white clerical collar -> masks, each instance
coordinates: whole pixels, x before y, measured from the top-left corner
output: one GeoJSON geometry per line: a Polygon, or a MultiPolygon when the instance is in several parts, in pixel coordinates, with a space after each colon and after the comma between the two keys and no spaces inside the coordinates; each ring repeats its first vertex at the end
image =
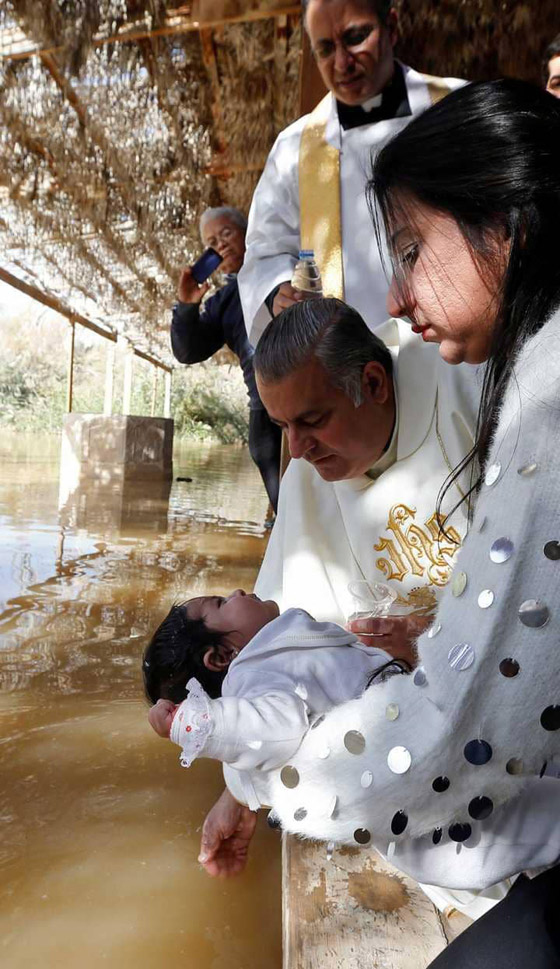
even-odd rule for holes
{"type": "Polygon", "coordinates": [[[397,461],[398,437],[399,416],[398,399],[396,384],[396,380],[393,381],[395,404],[395,418],[393,431],[390,443],[386,450],[375,463],[366,473],[367,477],[376,480],[397,461]]]}
{"type": "Polygon", "coordinates": [[[381,93],[367,100],[360,105],[363,111],[368,112],[376,108],[381,106],[382,102],[382,93],[381,93]]]}

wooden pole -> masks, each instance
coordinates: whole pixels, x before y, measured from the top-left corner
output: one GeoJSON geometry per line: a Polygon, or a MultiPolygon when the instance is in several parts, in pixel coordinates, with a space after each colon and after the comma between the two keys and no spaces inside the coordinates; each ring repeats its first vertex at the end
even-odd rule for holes
{"type": "Polygon", "coordinates": [[[152,373],[152,391],[151,412],[151,416],[154,417],[156,412],[157,395],[158,383],[158,368],[154,366],[152,373]]]}
{"type": "Polygon", "coordinates": [[[105,380],[104,403],[104,407],[103,412],[105,416],[110,416],[112,413],[114,374],[115,345],[111,343],[107,345],[106,358],[105,380]]]}
{"type": "Polygon", "coordinates": [[[171,371],[165,371],[164,382],[164,418],[170,418],[171,414],[171,371]]]}
{"type": "Polygon", "coordinates": [[[131,411],[132,385],[133,369],[133,362],[134,354],[131,348],[127,347],[125,354],[124,361],[123,399],[122,410],[124,415],[129,415],[131,411]]]}
{"type": "Polygon", "coordinates": [[[68,361],[67,392],[67,412],[72,413],[73,397],[73,377],[74,363],[75,341],[75,323],[72,319],[70,322],[70,335],[68,361]]]}

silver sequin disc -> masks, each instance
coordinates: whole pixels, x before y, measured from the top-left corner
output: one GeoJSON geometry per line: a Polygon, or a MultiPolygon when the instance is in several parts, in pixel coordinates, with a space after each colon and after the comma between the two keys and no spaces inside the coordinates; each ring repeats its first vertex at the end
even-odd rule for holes
{"type": "Polygon", "coordinates": [[[305,685],[299,682],[296,686],[294,691],[301,699],[306,700],[308,696],[308,691],[305,685]]]}
{"type": "Polygon", "coordinates": [[[460,597],[465,591],[468,581],[467,574],[463,571],[459,571],[453,575],[451,582],[451,591],[454,597],[460,597]]]}
{"type": "Polygon", "coordinates": [[[360,781],[362,788],[367,789],[372,785],[373,781],[373,774],[371,770],[367,770],[362,773],[360,781]]]}
{"type": "Polygon", "coordinates": [[[485,475],[484,479],[486,486],[490,487],[494,485],[497,481],[501,473],[501,464],[498,462],[493,463],[495,464],[490,465],[485,475]]]}
{"type": "Polygon", "coordinates": [[[441,630],[441,624],[437,623],[436,622],[429,630],[427,634],[428,638],[432,639],[433,638],[438,635],[441,630]]]}
{"type": "Polygon", "coordinates": [[[294,813],[294,820],[297,821],[301,821],[305,819],[307,815],[307,811],[306,809],[302,807],[303,808],[298,808],[294,813]]]}
{"type": "Polygon", "coordinates": [[[408,749],[402,746],[396,746],[390,750],[387,759],[387,763],[390,770],[396,774],[405,774],[409,769],[412,762],[412,758],[408,749]]]}
{"type": "Polygon", "coordinates": [[[344,745],[349,753],[356,755],[362,754],[366,746],[364,737],[359,731],[351,730],[346,733],[344,737],[344,745]]]}
{"type": "Polygon", "coordinates": [[[506,770],[508,774],[513,775],[518,775],[523,773],[524,769],[524,765],[522,759],[514,757],[509,759],[506,765],[506,770]]]}
{"type": "Polygon", "coordinates": [[[492,590],[486,589],[479,594],[478,599],[478,606],[482,609],[487,609],[493,604],[495,596],[492,590]]]}
{"type": "Polygon", "coordinates": [[[391,703],[387,705],[385,713],[386,719],[390,721],[395,721],[399,717],[400,711],[398,704],[394,703],[391,703]]]}
{"type": "Polygon", "coordinates": [[[359,844],[363,845],[368,844],[371,838],[370,832],[366,829],[359,828],[354,831],[354,840],[359,844]]]}
{"type": "Polygon", "coordinates": [[[449,650],[448,659],[451,668],[460,671],[466,670],[474,663],[475,657],[474,649],[468,643],[461,643],[455,645],[449,650]]]}
{"type": "Polygon", "coordinates": [[[529,476],[535,473],[538,469],[538,464],[535,462],[529,462],[524,465],[518,468],[517,475],[524,476],[529,476]]]}
{"type": "Polygon", "coordinates": [[[545,544],[543,551],[545,556],[552,561],[556,561],[560,559],[560,542],[556,541],[550,541],[545,544]]]}
{"type": "Polygon", "coordinates": [[[283,767],[280,774],[281,781],[285,787],[292,789],[298,786],[300,779],[299,772],[293,767],[288,765],[283,767]]]}
{"type": "Polygon", "coordinates": [[[512,555],[514,551],[514,546],[512,541],[506,537],[501,537],[495,541],[492,545],[489,553],[491,561],[498,564],[501,564],[507,561],[512,555]]]}
{"type": "Polygon", "coordinates": [[[333,818],[337,810],[338,802],[338,796],[334,795],[329,805],[328,812],[328,817],[333,818]]]}
{"type": "Polygon", "coordinates": [[[421,687],[426,686],[428,682],[425,669],[421,666],[416,669],[414,674],[413,681],[416,686],[421,687]]]}
{"type": "Polygon", "coordinates": [[[329,841],[327,845],[326,851],[326,855],[327,861],[333,860],[332,859],[335,848],[335,844],[333,841],[329,841]]]}
{"type": "Polygon", "coordinates": [[[538,600],[529,599],[522,603],[518,610],[519,619],[525,626],[533,628],[540,628],[547,624],[550,617],[548,608],[545,604],[538,600]]]}
{"type": "Polygon", "coordinates": [[[261,749],[263,742],[264,741],[258,740],[247,741],[247,745],[250,749],[257,750],[261,749]]]}
{"type": "Polygon", "coordinates": [[[326,759],[330,756],[331,750],[329,746],[323,743],[317,750],[316,754],[319,759],[326,759]]]}
{"type": "Polygon", "coordinates": [[[389,860],[393,857],[395,853],[396,843],[393,841],[388,844],[388,845],[386,853],[386,858],[389,860]]]}

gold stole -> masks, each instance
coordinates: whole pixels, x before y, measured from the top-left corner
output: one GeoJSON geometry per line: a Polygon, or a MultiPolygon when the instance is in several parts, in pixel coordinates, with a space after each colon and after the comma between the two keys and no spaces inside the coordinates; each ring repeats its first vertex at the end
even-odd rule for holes
{"type": "MultiPolygon", "coordinates": [[[[338,149],[328,143],[325,134],[332,103],[329,93],[319,103],[310,115],[301,137],[299,157],[300,249],[312,249],[321,274],[324,295],[344,299],[344,288],[342,244],[340,173],[340,154],[338,149]]],[[[428,75],[421,75],[427,86],[432,105],[436,103],[448,94],[451,90],[441,78],[428,75]]]]}

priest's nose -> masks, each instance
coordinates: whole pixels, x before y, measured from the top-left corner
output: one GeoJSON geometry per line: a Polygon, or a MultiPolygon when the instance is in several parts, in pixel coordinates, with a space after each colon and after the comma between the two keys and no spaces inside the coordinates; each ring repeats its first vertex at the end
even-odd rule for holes
{"type": "Polygon", "coordinates": [[[298,428],[290,427],[287,431],[289,451],[291,458],[298,459],[304,456],[310,446],[311,442],[308,432],[298,428]]]}

